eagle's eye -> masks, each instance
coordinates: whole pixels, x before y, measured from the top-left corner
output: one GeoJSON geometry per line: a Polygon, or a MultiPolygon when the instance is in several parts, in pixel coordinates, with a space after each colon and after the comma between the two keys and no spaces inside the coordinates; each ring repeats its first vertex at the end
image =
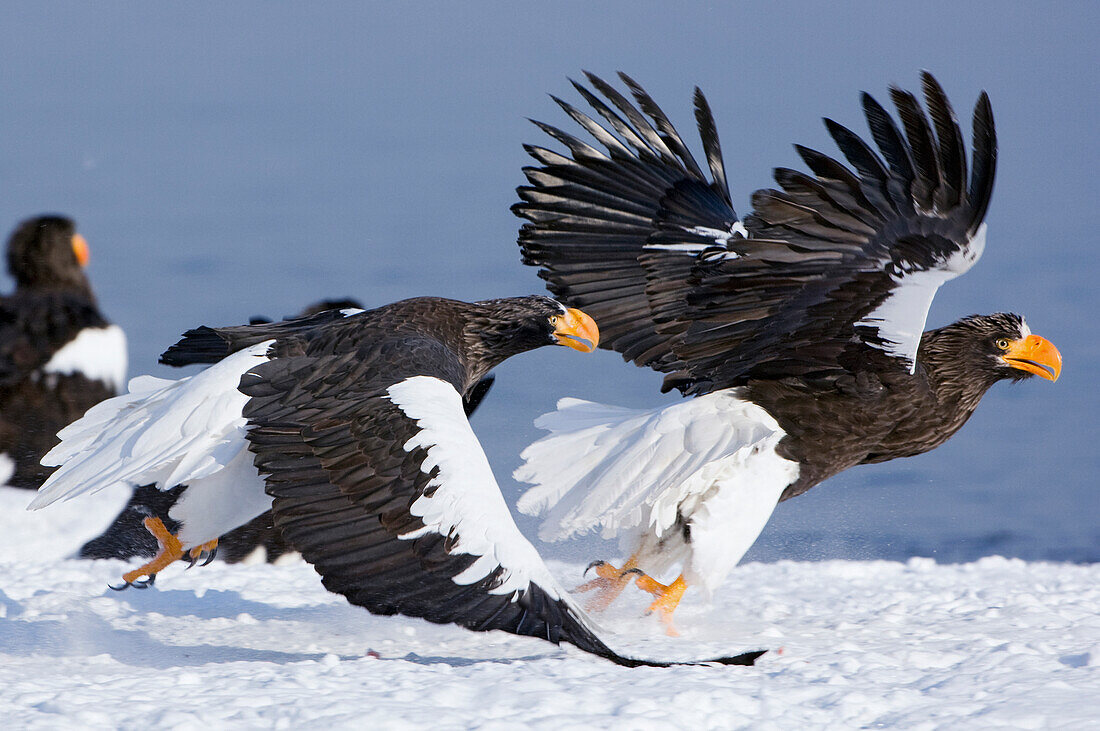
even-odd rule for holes
{"type": "Polygon", "coordinates": [[[995,345],[1002,350],[1007,350],[1010,346],[1010,341],[1006,338],[1000,338],[995,341],[995,345]]]}

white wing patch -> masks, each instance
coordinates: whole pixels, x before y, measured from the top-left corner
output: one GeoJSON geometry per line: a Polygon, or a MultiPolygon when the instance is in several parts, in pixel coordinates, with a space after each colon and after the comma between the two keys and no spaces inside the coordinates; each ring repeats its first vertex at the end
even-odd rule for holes
{"type": "Polygon", "coordinates": [[[86,328],[80,331],[75,338],[60,348],[43,367],[41,372],[49,374],[67,375],[79,373],[91,380],[101,381],[110,385],[116,392],[121,390],[125,381],[127,366],[127,346],[125,334],[116,324],[103,328],[86,328]]]}
{"type": "Polygon", "coordinates": [[[704,250],[707,246],[706,244],[688,243],[683,243],[679,244],[646,244],[642,247],[645,249],[669,251],[676,251],[691,254],[696,254],[704,250]]]}
{"type": "Polygon", "coordinates": [[[14,474],[16,465],[14,461],[5,453],[0,453],[0,487],[6,486],[8,482],[14,474]]]}
{"type": "Polygon", "coordinates": [[[873,327],[884,342],[882,347],[887,353],[904,361],[911,373],[915,371],[915,360],[932,301],[939,287],[946,282],[968,271],[980,257],[984,249],[986,237],[986,224],[982,224],[973,238],[953,255],[931,269],[904,272],[891,276],[896,286],[881,304],[854,325],[873,327]]]}
{"type": "MultiPolygon", "coordinates": [[[[162,491],[183,483],[194,486],[197,481],[215,474],[231,463],[246,447],[243,408],[248,398],[237,389],[242,375],[267,359],[271,339],[232,354],[198,374],[175,381],[144,376],[130,380],[129,393],[106,400],[90,409],[84,416],[58,433],[62,441],[41,460],[44,465],[61,465],[43,485],[27,509],[37,509],[63,499],[97,491],[116,484],[134,486],[155,483],[162,491]]],[[[225,489],[251,490],[255,485],[233,485],[225,489]]]]}
{"type": "MultiPolygon", "coordinates": [[[[676,244],[645,244],[642,248],[672,251],[679,251],[687,253],[697,254],[710,246],[727,246],[730,239],[737,237],[748,238],[748,232],[741,221],[735,221],[728,231],[703,226],[687,227],[680,227],[686,232],[698,236],[713,239],[713,244],[698,244],[694,243],[676,244]]],[[[727,258],[738,258],[737,254],[733,252],[727,252],[727,258]]]]}
{"type": "MultiPolygon", "coordinates": [[[[557,411],[543,416],[534,423],[552,434],[527,447],[521,455],[526,463],[515,472],[516,479],[535,484],[520,499],[518,509],[529,514],[547,514],[538,534],[544,540],[558,540],[599,528],[606,539],[634,529],[662,538],[676,523],[678,515],[688,517],[716,491],[738,482],[748,466],[771,454],[785,433],[765,410],[738,397],[736,389],[728,389],[652,410],[623,409],[575,399],[561,399],[557,411]]],[[[774,485],[751,484],[750,489],[775,494],[772,507],[784,488],[798,477],[798,464],[783,459],[783,470],[767,470],[774,485]]]]}
{"type": "Polygon", "coordinates": [[[535,583],[555,600],[564,595],[537,552],[518,530],[507,507],[483,450],[465,416],[460,395],[450,384],[434,377],[414,376],[388,388],[391,401],[421,429],[404,447],[406,453],[420,446],[428,451],[420,470],[426,474],[438,467],[438,474],[429,484],[435,488],[431,496],[421,495],[410,505],[410,512],[422,520],[425,527],[400,537],[411,540],[430,531],[445,536],[459,536],[450,553],[463,553],[479,557],[464,571],[453,579],[463,585],[477,582],[502,567],[504,571],[501,583],[490,593],[505,594],[527,589],[529,583],[535,583]]]}

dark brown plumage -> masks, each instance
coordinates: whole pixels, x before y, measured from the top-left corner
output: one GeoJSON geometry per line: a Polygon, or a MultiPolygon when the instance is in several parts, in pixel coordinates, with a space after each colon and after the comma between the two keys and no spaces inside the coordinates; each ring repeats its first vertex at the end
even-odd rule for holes
{"type": "Polygon", "coordinates": [[[997,341],[1024,342],[1030,334],[1020,316],[1003,313],[986,316],[973,316],[923,334],[917,357],[917,375],[868,362],[852,372],[850,382],[828,388],[792,380],[750,381],[744,390],[749,400],[769,410],[788,434],[778,452],[801,463],[799,480],[785,489],[781,501],[799,495],[828,477],[857,464],[877,463],[920,454],[940,446],[967,422],[987,390],[1000,380],[1020,381],[1035,374],[1012,366],[1003,358],[1005,349],[996,347],[997,341]]]}
{"type": "MultiPolygon", "coordinates": [[[[144,520],[149,517],[159,517],[171,532],[178,532],[179,525],[168,514],[178,499],[183,488],[162,491],[151,485],[144,485],[136,488],[125,506],[103,533],[85,543],[78,552],[78,557],[90,559],[154,557],[160,549],[157,540],[144,526],[144,520]]],[[[273,562],[293,551],[274,525],[270,510],[220,537],[216,553],[217,557],[229,563],[236,563],[257,555],[267,562],[273,562]]],[[[359,301],[350,298],[321,300],[308,306],[288,319],[311,316],[330,310],[364,309],[359,301]]],[[[249,319],[251,325],[271,323],[271,318],[256,316],[249,319]]],[[[487,385],[478,399],[489,389],[487,385]]]]}
{"type": "MultiPolygon", "coordinates": [[[[160,518],[171,533],[179,531],[179,525],[169,514],[182,492],[182,486],[164,492],[153,485],[138,486],[126,505],[103,533],[85,543],[78,552],[78,557],[90,559],[153,557],[159,552],[158,540],[145,528],[144,520],[149,517],[160,518]]],[[[216,556],[229,564],[255,558],[269,563],[295,551],[276,526],[271,511],[266,511],[257,517],[219,537],[216,556]]],[[[308,317],[332,310],[363,310],[363,305],[353,298],[324,300],[308,306],[290,319],[308,317]]],[[[467,418],[472,415],[494,384],[494,375],[486,376],[464,396],[464,407],[467,418]]],[[[268,317],[254,317],[249,320],[252,325],[272,323],[268,317]]]]}
{"type": "MultiPolygon", "coordinates": [[[[664,386],[699,400],[629,420],[604,406],[569,403],[544,421],[553,434],[529,448],[518,476],[537,485],[521,500],[521,510],[550,513],[540,535],[553,540],[602,526],[604,535],[632,535],[635,549],[627,567],[658,571],[682,560],[685,574],[674,587],[640,578],[658,598],[654,605],[669,617],[686,583],[717,584],[752,543],[774,505],[851,466],[918,454],[940,445],[963,425],[993,382],[1039,376],[1056,379],[1061,355],[1014,314],[978,315],[921,335],[937,287],[969,269],[982,253],[997,156],[992,109],[984,92],[975,107],[969,181],[966,150],[955,116],[939,83],[927,72],[922,77],[927,114],[912,93],[891,89],[900,124],[867,93],[861,100],[877,151],[844,127],[826,118],[826,127],[851,167],[807,147],[795,146],[811,173],[781,168],[774,172],[779,188],[754,192],[751,213],[740,221],[731,203],[714,121],[703,94],[696,88],[695,109],[710,176],[709,180],[663,112],[636,82],[621,74],[637,106],[594,74],[587,78],[598,94],[574,83],[603,124],[563,101],[555,100],[604,150],[540,122],[539,127],[568,149],[568,156],[532,145],[526,148],[540,166],[524,169],[530,185],[519,188],[514,213],[527,220],[518,237],[524,262],[537,268],[556,297],[592,313],[600,322],[603,346],[666,374],[664,386]],[[593,446],[590,471],[556,477],[550,456],[556,446],[582,444],[587,435],[593,446]]],[[[624,584],[616,572],[603,568],[596,582],[605,605],[624,584]]]]}

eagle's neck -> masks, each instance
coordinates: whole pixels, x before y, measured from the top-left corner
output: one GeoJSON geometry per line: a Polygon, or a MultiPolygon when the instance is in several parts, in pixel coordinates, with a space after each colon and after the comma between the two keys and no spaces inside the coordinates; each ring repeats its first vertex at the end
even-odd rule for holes
{"type": "Polygon", "coordinates": [[[924,333],[918,355],[918,377],[923,374],[929,392],[934,398],[938,412],[948,421],[943,425],[952,435],[968,419],[991,386],[999,380],[997,374],[983,361],[984,356],[975,350],[972,339],[949,328],[942,328],[924,333]]]}

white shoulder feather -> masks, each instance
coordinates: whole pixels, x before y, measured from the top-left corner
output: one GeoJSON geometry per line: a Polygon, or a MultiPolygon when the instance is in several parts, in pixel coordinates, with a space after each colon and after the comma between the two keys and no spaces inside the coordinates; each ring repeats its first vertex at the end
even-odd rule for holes
{"type": "Polygon", "coordinates": [[[75,338],[60,348],[42,368],[42,372],[64,375],[79,373],[91,380],[105,382],[115,393],[123,387],[127,369],[127,342],[123,331],[117,324],[99,328],[85,328],[78,333],[75,338]]]}

